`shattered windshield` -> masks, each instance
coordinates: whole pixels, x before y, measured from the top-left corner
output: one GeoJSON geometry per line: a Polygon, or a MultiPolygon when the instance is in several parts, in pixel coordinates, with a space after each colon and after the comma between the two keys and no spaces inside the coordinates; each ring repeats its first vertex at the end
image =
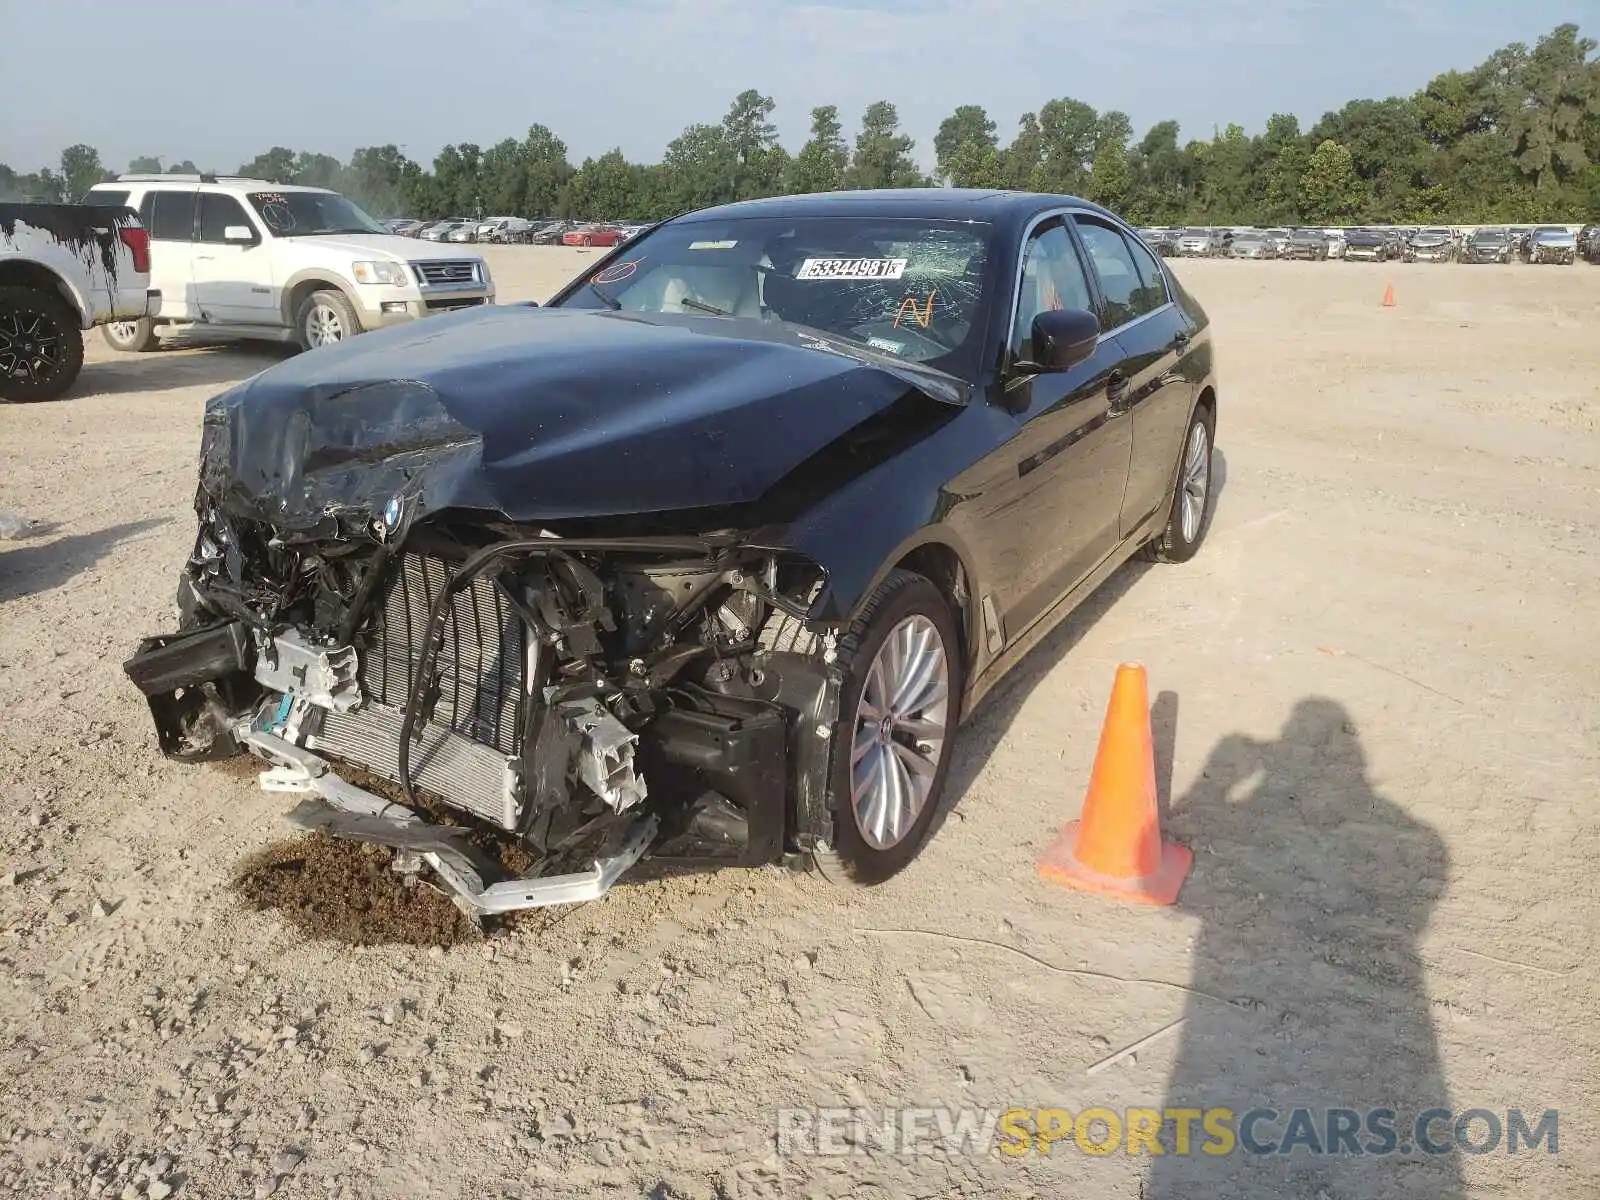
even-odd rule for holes
{"type": "Polygon", "coordinates": [[[601,269],[556,304],[561,307],[761,319],[801,325],[968,379],[975,379],[991,286],[987,267],[992,230],[987,224],[912,218],[803,216],[787,218],[752,217],[668,224],[631,245],[625,257],[601,269]]]}
{"type": "Polygon", "coordinates": [[[247,194],[251,204],[273,236],[284,237],[357,233],[386,234],[387,229],[346,197],[333,192],[299,191],[262,191],[247,194]]]}

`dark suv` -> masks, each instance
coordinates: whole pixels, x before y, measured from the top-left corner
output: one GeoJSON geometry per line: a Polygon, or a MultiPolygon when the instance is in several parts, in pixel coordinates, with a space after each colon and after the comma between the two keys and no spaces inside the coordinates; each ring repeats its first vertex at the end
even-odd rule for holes
{"type": "Polygon", "coordinates": [[[1457,261],[1466,264],[1494,263],[1503,264],[1509,262],[1513,248],[1513,240],[1509,231],[1502,227],[1484,227],[1476,230],[1464,241],[1457,261]]]}

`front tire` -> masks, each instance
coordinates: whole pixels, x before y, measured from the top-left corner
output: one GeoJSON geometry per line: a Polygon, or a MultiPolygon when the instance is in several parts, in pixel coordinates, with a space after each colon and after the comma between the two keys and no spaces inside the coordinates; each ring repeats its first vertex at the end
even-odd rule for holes
{"type": "Polygon", "coordinates": [[[362,327],[353,307],[341,292],[331,290],[322,290],[314,293],[302,303],[296,319],[296,329],[300,346],[304,350],[337,343],[362,333],[362,327]]]}
{"type": "Polygon", "coordinates": [[[839,643],[839,660],[845,672],[839,719],[833,731],[835,754],[831,792],[833,837],[831,845],[812,854],[819,871],[833,883],[868,887],[889,879],[912,861],[929,835],[942,799],[965,680],[960,638],[954,613],[948,599],[926,577],[896,569],[871,594],[839,643]]]}
{"type": "Polygon", "coordinates": [[[59,297],[29,286],[0,287],[0,400],[12,402],[52,401],[66,393],[76,381],[83,365],[84,345],[76,314],[59,297]]]}
{"type": "Polygon", "coordinates": [[[145,318],[134,321],[114,322],[101,326],[102,338],[112,349],[127,353],[143,353],[159,349],[159,340],[153,320],[145,318]]]}
{"type": "Polygon", "coordinates": [[[1145,557],[1153,561],[1168,563],[1186,562],[1195,556],[1205,538],[1214,506],[1213,461],[1215,417],[1210,408],[1202,406],[1195,410],[1182,446],[1172,502],[1165,527],[1145,548],[1145,557]]]}

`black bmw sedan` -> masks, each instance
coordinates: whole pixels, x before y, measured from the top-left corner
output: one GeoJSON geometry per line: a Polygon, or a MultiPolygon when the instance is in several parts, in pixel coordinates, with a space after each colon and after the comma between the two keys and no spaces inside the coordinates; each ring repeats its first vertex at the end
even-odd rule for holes
{"type": "Polygon", "coordinates": [[[605,257],[548,301],[444,315],[307,352],[210,400],[204,416],[195,545],[179,576],[180,629],[144,640],[124,669],[146,698],[164,754],[188,762],[254,753],[272,790],[303,794],[295,822],[396,847],[406,865],[431,868],[471,912],[486,914],[597,897],[642,857],[699,864],[812,863],[834,878],[872,884],[905,867],[925,840],[939,806],[959,723],[1021,657],[1132,554],[1180,563],[1197,553],[1211,513],[1217,392],[1209,318],[1147,244],[1111,212],[1069,196],[933,189],[780,197],[695,212],[655,226],[605,257]],[[519,849],[519,871],[485,850],[485,832],[519,849]]]}

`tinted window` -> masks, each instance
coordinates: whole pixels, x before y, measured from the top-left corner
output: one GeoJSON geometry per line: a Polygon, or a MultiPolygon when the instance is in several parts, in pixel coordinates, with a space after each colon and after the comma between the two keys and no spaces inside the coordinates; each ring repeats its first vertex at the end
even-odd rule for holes
{"type": "Polygon", "coordinates": [[[918,218],[801,215],[789,217],[748,217],[672,222],[630,243],[627,257],[590,277],[555,303],[563,307],[615,307],[628,312],[763,319],[803,326],[970,379],[975,377],[989,289],[987,225],[918,218]]]}
{"type": "Polygon", "coordinates": [[[126,190],[115,191],[98,189],[89,191],[82,200],[82,204],[98,206],[118,207],[127,205],[131,193],[126,190]]]}
{"type": "Polygon", "coordinates": [[[1104,299],[1103,328],[1113,329],[1158,306],[1149,302],[1149,293],[1133,261],[1128,243],[1116,229],[1091,218],[1079,217],[1076,223],[1100,281],[1104,299]]]}
{"type": "Polygon", "coordinates": [[[147,194],[141,209],[141,214],[153,240],[192,241],[195,192],[156,190],[147,194]]]}
{"type": "Polygon", "coordinates": [[[1093,310],[1085,271],[1064,225],[1056,224],[1031,238],[1024,259],[1016,318],[1011,335],[1011,349],[1019,359],[1033,360],[1031,333],[1033,320],[1041,312],[1052,309],[1068,309],[1093,310]]]}
{"type": "Polygon", "coordinates": [[[1154,310],[1167,303],[1169,299],[1165,277],[1153,255],[1143,246],[1129,238],[1127,243],[1139,275],[1141,287],[1135,294],[1135,316],[1154,310]]]}
{"type": "Polygon", "coordinates": [[[203,193],[200,197],[200,224],[199,241],[220,243],[225,241],[224,232],[228,226],[250,226],[242,206],[233,196],[216,193],[203,193]]]}

